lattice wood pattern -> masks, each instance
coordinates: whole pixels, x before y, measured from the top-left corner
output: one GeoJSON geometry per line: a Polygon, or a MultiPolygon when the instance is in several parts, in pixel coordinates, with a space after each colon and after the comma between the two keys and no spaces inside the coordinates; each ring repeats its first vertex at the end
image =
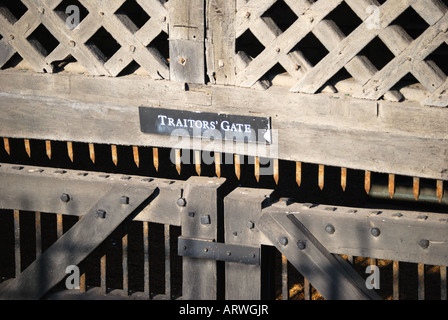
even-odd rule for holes
{"type": "MultiPolygon", "coordinates": [[[[305,0],[283,0],[298,18],[285,30],[281,30],[273,19],[267,14],[268,10],[281,0],[239,0],[236,18],[236,37],[241,37],[248,29],[265,48],[242,70],[236,75],[236,86],[250,87],[257,83],[275,64],[280,64],[296,82],[291,88],[291,92],[316,93],[334,76],[343,68],[362,86],[354,97],[376,100],[384,96],[388,99],[398,101],[404,97],[393,87],[410,72],[430,94],[424,103],[428,105],[448,106],[447,84],[447,76],[435,62],[425,60],[428,56],[444,43],[448,43],[448,21],[447,8],[444,2],[437,0],[388,0],[381,4],[375,0],[320,0],[313,2],[305,0]],[[360,52],[377,36],[393,54],[394,58],[380,70],[365,56],[360,52]],[[326,18],[344,1],[362,21],[353,31],[346,35],[333,20],[326,18]],[[411,7],[429,26],[414,40],[403,27],[393,22],[411,7]],[[301,52],[299,43],[311,32],[328,51],[327,55],[314,66],[308,61],[306,56],[301,52]]],[[[382,56],[383,52],[379,51],[375,53],[382,56]]]]}
{"type": "Polygon", "coordinates": [[[167,11],[164,0],[132,0],[140,6],[141,13],[147,16],[148,20],[139,28],[121,8],[129,1],[121,0],[100,1],[96,0],[83,0],[67,2],[69,5],[75,2],[77,6],[83,8],[88,13],[76,28],[70,29],[66,23],[65,7],[58,11],[58,7],[64,2],[60,0],[20,0],[26,11],[19,19],[8,9],[8,5],[2,2],[0,9],[0,33],[3,37],[0,41],[0,66],[4,65],[16,52],[37,72],[45,72],[52,73],[54,69],[54,62],[62,61],[71,55],[79,63],[92,75],[99,75],[116,76],[133,61],[137,62],[153,79],[169,78],[168,60],[155,48],[150,43],[163,32],[168,33],[167,16],[167,11]],[[108,41],[114,45],[108,47],[116,47],[116,51],[107,56],[99,49],[98,38],[102,41],[108,41]],[[54,36],[56,45],[50,52],[41,43],[54,36]],[[48,35],[45,39],[37,39],[32,34],[39,28],[45,30],[48,35]]]}

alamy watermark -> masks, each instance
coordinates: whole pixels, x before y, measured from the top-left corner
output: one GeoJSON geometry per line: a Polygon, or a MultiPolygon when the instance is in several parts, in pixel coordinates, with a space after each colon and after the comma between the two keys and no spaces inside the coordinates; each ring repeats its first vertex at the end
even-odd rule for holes
{"type": "Polygon", "coordinates": [[[65,13],[69,16],[67,17],[66,21],[66,25],[68,29],[73,30],[77,28],[79,26],[80,22],[80,9],[78,6],[74,5],[69,5],[66,9],[65,13]]]}

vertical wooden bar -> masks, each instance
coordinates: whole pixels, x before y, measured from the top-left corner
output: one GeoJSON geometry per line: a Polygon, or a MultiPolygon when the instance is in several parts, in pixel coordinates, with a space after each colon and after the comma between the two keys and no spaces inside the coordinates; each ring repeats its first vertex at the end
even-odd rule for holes
{"type": "MultiPolygon", "coordinates": [[[[181,218],[182,237],[208,239],[214,239],[218,242],[222,242],[222,236],[218,232],[218,226],[221,221],[222,224],[222,210],[223,206],[222,201],[219,196],[219,189],[226,179],[220,178],[211,178],[192,176],[186,181],[183,195],[186,201],[186,206],[182,209],[181,218]]],[[[218,262],[211,260],[201,259],[190,257],[182,257],[182,300],[213,300],[221,298],[221,293],[218,283],[218,262]]]]}
{"type": "Polygon", "coordinates": [[[63,218],[62,214],[57,214],[57,238],[59,239],[63,234],[63,218]]]}
{"type": "Polygon", "coordinates": [[[170,249],[171,251],[170,240],[170,225],[164,225],[164,236],[165,258],[165,295],[168,300],[171,300],[172,296],[171,287],[171,256],[170,249]]]}
{"type": "Polygon", "coordinates": [[[282,300],[289,300],[289,292],[288,273],[288,262],[286,257],[282,254],[282,300]]]}
{"type": "Polygon", "coordinates": [[[169,33],[170,37],[169,41],[170,53],[170,81],[205,84],[205,46],[204,42],[205,38],[205,0],[191,0],[187,1],[181,0],[170,0],[169,5],[169,33]]]}
{"type": "Polygon", "coordinates": [[[302,163],[300,162],[296,162],[296,182],[300,188],[301,185],[302,179],[302,163]]]}
{"type": "Polygon", "coordinates": [[[14,222],[14,243],[15,263],[15,276],[17,277],[20,275],[21,271],[21,253],[20,232],[20,215],[19,210],[14,210],[13,214],[14,222]]]}
{"type": "Polygon", "coordinates": [[[418,300],[424,300],[425,298],[425,283],[424,279],[425,273],[425,265],[423,264],[418,264],[418,300]]]}
{"type": "Polygon", "coordinates": [[[101,257],[100,262],[100,293],[104,295],[108,294],[107,293],[106,274],[106,254],[105,254],[101,257]]]}
{"type": "MultiPolygon", "coordinates": [[[[261,215],[263,207],[268,203],[272,190],[259,189],[237,188],[224,198],[224,220],[225,242],[227,244],[247,246],[260,248],[261,261],[260,265],[248,265],[230,262],[225,262],[225,296],[226,300],[256,300],[265,299],[273,295],[269,286],[269,274],[271,259],[266,258],[270,254],[261,249],[260,238],[260,231],[255,227],[261,215]]],[[[282,279],[288,278],[286,274],[282,271],[282,279]]],[[[283,290],[288,290],[287,285],[283,284],[283,290]]]]}
{"type": "Polygon", "coordinates": [[[153,148],[153,164],[155,168],[156,171],[158,171],[159,167],[159,155],[158,148],[153,148]]]}
{"type": "Polygon", "coordinates": [[[10,147],[9,138],[3,138],[4,146],[5,151],[9,154],[7,155],[10,155],[10,147]]]}
{"type": "Polygon", "coordinates": [[[324,186],[324,178],[325,166],[323,165],[319,165],[318,172],[318,185],[321,190],[323,190],[324,186]]]}
{"type": "Polygon", "coordinates": [[[441,300],[447,300],[448,297],[447,292],[447,267],[445,266],[440,266],[440,270],[441,288],[441,300]]]}
{"type": "Polygon", "coordinates": [[[30,140],[28,139],[24,139],[24,144],[26,152],[27,153],[30,158],[31,156],[30,140]]]}
{"type": "Polygon", "coordinates": [[[144,294],[149,300],[151,296],[150,291],[150,283],[149,276],[150,272],[149,255],[149,224],[146,220],[143,223],[143,239],[144,261],[144,294]]]}
{"type": "Polygon", "coordinates": [[[122,238],[122,265],[123,285],[123,291],[125,295],[129,295],[129,283],[128,262],[128,234],[126,225],[126,221],[123,225],[123,228],[124,234],[122,238]]]}
{"type": "Polygon", "coordinates": [[[42,237],[41,218],[41,213],[39,212],[35,212],[35,226],[36,246],[36,258],[38,258],[42,252],[42,237]]]}
{"type": "Polygon", "coordinates": [[[234,85],[236,72],[235,65],[236,41],[235,23],[236,7],[235,1],[229,0],[206,0],[207,39],[206,48],[206,60],[209,79],[213,83],[224,85],[234,85]]]}
{"type": "Polygon", "coordinates": [[[399,261],[393,261],[393,300],[399,300],[399,261]]]}
{"type": "Polygon", "coordinates": [[[304,299],[307,300],[311,300],[311,285],[308,279],[306,278],[304,278],[304,299]]]}

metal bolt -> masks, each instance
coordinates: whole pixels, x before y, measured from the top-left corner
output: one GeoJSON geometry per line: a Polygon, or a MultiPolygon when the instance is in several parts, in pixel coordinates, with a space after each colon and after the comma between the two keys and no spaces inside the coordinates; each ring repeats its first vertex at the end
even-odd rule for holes
{"type": "Polygon", "coordinates": [[[380,229],[375,227],[376,228],[372,228],[370,232],[371,232],[371,233],[374,237],[378,237],[379,236],[381,232],[380,233],[380,229]]]}
{"type": "Polygon", "coordinates": [[[44,14],[45,12],[45,8],[40,7],[39,6],[38,11],[40,14],[44,14]]]}
{"type": "Polygon", "coordinates": [[[229,251],[227,251],[226,254],[227,256],[231,256],[231,252],[229,251]]]}
{"type": "Polygon", "coordinates": [[[201,220],[201,224],[206,225],[212,224],[211,223],[210,216],[208,215],[202,215],[200,219],[201,220]]]}
{"type": "Polygon", "coordinates": [[[185,207],[186,205],[186,200],[183,198],[179,198],[177,201],[177,205],[181,207],[185,207]]]}
{"type": "Polygon", "coordinates": [[[129,204],[129,197],[125,196],[122,196],[120,199],[120,203],[123,204],[129,204]]]}
{"type": "Polygon", "coordinates": [[[179,62],[181,65],[185,65],[186,62],[185,58],[181,57],[179,60],[179,62]]]}
{"type": "Polygon", "coordinates": [[[65,202],[66,203],[70,201],[70,196],[68,194],[64,193],[61,195],[61,201],[65,202]]]}
{"type": "Polygon", "coordinates": [[[76,46],[76,42],[74,40],[70,40],[69,43],[70,46],[75,47],[76,46]]]}
{"type": "Polygon", "coordinates": [[[14,35],[10,34],[12,35],[9,36],[10,40],[14,40],[15,36],[14,38],[14,35]]]}
{"type": "Polygon", "coordinates": [[[335,227],[333,225],[329,224],[325,227],[325,231],[329,234],[334,234],[335,230],[335,227]]]}
{"type": "Polygon", "coordinates": [[[429,240],[425,239],[423,239],[419,241],[420,248],[421,246],[423,249],[427,249],[428,248],[430,244],[429,240]]]}
{"type": "Polygon", "coordinates": [[[104,219],[106,218],[106,211],[101,209],[98,209],[97,212],[97,218],[104,219]]]}
{"type": "Polygon", "coordinates": [[[208,252],[208,248],[204,248],[203,252],[204,250],[204,252],[208,252]]]}
{"type": "Polygon", "coordinates": [[[196,217],[195,216],[195,212],[193,211],[189,212],[188,211],[188,216],[192,218],[196,217]]]}
{"type": "Polygon", "coordinates": [[[306,247],[306,242],[301,240],[300,239],[297,243],[297,245],[300,250],[304,250],[306,247]]]}
{"type": "Polygon", "coordinates": [[[283,237],[279,239],[279,243],[284,246],[286,246],[288,243],[288,239],[285,237],[283,237]]]}
{"type": "Polygon", "coordinates": [[[251,14],[250,12],[246,12],[245,17],[248,18],[252,15],[251,14]]]}
{"type": "Polygon", "coordinates": [[[252,230],[253,228],[254,230],[255,225],[256,224],[252,221],[248,221],[247,225],[248,229],[252,230]]]}
{"type": "Polygon", "coordinates": [[[130,45],[130,52],[135,52],[136,48],[134,45],[130,45]]]}

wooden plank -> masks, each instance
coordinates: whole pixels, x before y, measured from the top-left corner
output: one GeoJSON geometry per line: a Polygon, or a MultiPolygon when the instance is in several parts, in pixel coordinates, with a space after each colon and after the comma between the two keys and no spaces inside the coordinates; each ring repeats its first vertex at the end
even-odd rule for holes
{"type": "Polygon", "coordinates": [[[264,212],[258,224],[258,228],[303,276],[307,278],[324,298],[328,300],[378,300],[379,296],[373,291],[366,288],[364,281],[348,262],[333,255],[313,236],[301,222],[294,217],[285,213],[264,212]]]}
{"type": "Polygon", "coordinates": [[[389,0],[380,7],[380,12],[379,21],[381,21],[381,26],[379,29],[373,28],[369,28],[365,21],[342,41],[305,76],[290,90],[294,92],[299,92],[314,93],[321,88],[323,84],[335,74],[343,67],[386,27],[394,20],[405,10],[410,6],[410,0],[401,0],[393,1],[389,0]]]}
{"type": "Polygon", "coordinates": [[[66,267],[72,265],[77,265],[82,261],[135,210],[153,193],[154,188],[134,188],[127,186],[113,186],[104,197],[100,198],[96,204],[85,213],[83,218],[79,221],[66,233],[49,248],[44,252],[27,268],[17,277],[0,288],[0,298],[11,300],[21,299],[32,300],[39,299],[55,285],[61,281],[66,275],[66,267]],[[128,206],[117,206],[117,200],[123,194],[132,194],[134,200],[128,206]],[[106,215],[105,219],[98,218],[97,212],[98,208],[106,211],[106,215]]]}
{"type": "Polygon", "coordinates": [[[217,84],[230,85],[234,84],[236,71],[235,66],[236,37],[234,25],[236,9],[236,5],[235,1],[223,0],[208,0],[206,4],[207,34],[206,48],[207,70],[210,81],[217,84]]]}
{"type": "Polygon", "coordinates": [[[185,1],[179,0],[171,0],[169,3],[169,23],[170,45],[170,81],[193,83],[205,83],[205,6],[204,1],[200,0],[185,1]]]}
{"type": "MultiPolygon", "coordinates": [[[[253,247],[261,247],[260,242],[260,232],[256,229],[255,225],[260,217],[262,208],[269,200],[272,190],[237,188],[224,198],[224,221],[225,243],[253,247]]],[[[270,293],[266,292],[270,288],[264,288],[268,282],[262,280],[266,277],[269,266],[263,265],[248,265],[229,262],[225,262],[225,268],[226,272],[225,277],[226,284],[225,285],[226,300],[259,300],[265,298],[270,293]]]]}
{"type": "Polygon", "coordinates": [[[233,146],[188,139],[174,142],[167,138],[140,133],[138,110],[139,105],[165,107],[184,110],[212,112],[220,111],[231,114],[257,114],[274,117],[273,128],[279,130],[278,159],[313,163],[379,172],[400,174],[416,177],[425,177],[444,180],[447,176],[446,170],[447,164],[444,153],[448,131],[446,126],[447,116],[443,109],[427,108],[411,102],[395,103],[382,101],[374,102],[354,99],[340,95],[310,95],[289,93],[286,88],[271,88],[265,92],[241,88],[218,86],[190,86],[189,91],[185,91],[181,84],[132,77],[120,79],[112,78],[94,79],[77,75],[40,75],[18,72],[1,72],[0,85],[4,91],[20,93],[18,95],[1,94],[0,136],[4,137],[128,145],[190,149],[200,148],[207,151],[244,154],[253,156],[268,150],[264,147],[256,149],[243,148],[241,153],[235,151],[233,146]],[[22,94],[31,95],[37,92],[45,96],[54,96],[58,98],[42,98],[38,96],[24,100],[22,94]],[[31,110],[41,110],[36,118],[31,110]],[[300,147],[307,148],[307,153],[300,152],[300,147]],[[313,148],[307,147],[307,143],[312,143],[313,148]]]}
{"type": "MultiPolygon", "coordinates": [[[[219,226],[222,221],[222,200],[219,196],[220,188],[225,181],[224,178],[191,177],[187,180],[183,196],[186,202],[186,206],[182,209],[182,236],[202,239],[213,240],[220,243],[222,235],[218,233],[219,226]]],[[[183,257],[182,280],[182,296],[183,300],[215,300],[222,297],[222,293],[218,281],[218,262],[216,261],[189,257],[183,257]]]]}

